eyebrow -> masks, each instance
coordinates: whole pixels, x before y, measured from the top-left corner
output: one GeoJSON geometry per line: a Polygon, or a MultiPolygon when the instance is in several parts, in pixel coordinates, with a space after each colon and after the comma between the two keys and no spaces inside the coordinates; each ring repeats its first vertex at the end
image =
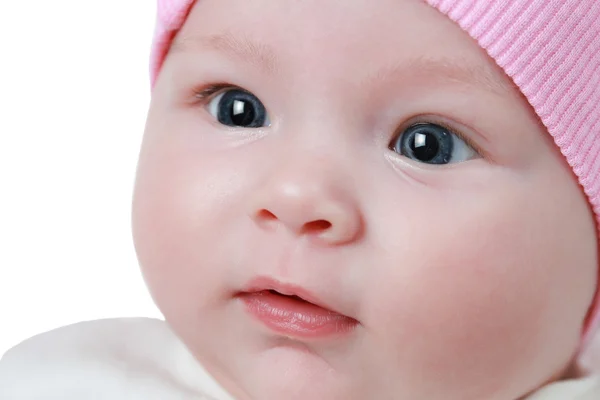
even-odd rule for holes
{"type": "Polygon", "coordinates": [[[398,76],[413,79],[429,80],[433,83],[445,83],[449,82],[458,84],[477,89],[482,88],[494,94],[502,96],[509,95],[514,95],[516,86],[511,79],[490,67],[484,66],[449,58],[437,58],[420,57],[410,60],[404,60],[389,67],[384,68],[367,78],[366,84],[373,84],[379,81],[387,81],[390,76],[394,77],[398,76]]]}
{"type": "Polygon", "coordinates": [[[241,61],[255,65],[269,75],[277,72],[277,59],[275,55],[275,51],[270,47],[264,44],[256,42],[245,36],[236,36],[229,33],[206,36],[182,36],[178,37],[171,47],[171,51],[176,52],[189,52],[206,50],[210,50],[222,52],[241,61]]]}
{"type": "MultiPolygon", "coordinates": [[[[383,68],[367,78],[364,84],[368,87],[379,82],[386,82],[395,77],[406,77],[412,79],[428,80],[434,83],[446,83],[451,82],[473,88],[483,88],[492,93],[500,96],[514,95],[516,87],[512,80],[502,73],[499,66],[496,71],[490,67],[463,62],[457,59],[419,57],[411,60],[404,60],[394,65],[383,68]]],[[[246,36],[239,36],[227,33],[205,36],[178,36],[172,46],[170,51],[177,52],[190,52],[208,50],[222,52],[242,62],[249,63],[257,67],[268,75],[276,74],[279,69],[275,50],[271,47],[253,40],[246,36]]]]}

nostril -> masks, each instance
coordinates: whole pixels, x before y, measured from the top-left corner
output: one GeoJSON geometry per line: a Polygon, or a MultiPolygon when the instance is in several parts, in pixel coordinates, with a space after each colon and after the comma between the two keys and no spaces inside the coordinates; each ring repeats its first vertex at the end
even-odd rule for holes
{"type": "Polygon", "coordinates": [[[324,231],[330,228],[331,228],[332,224],[329,221],[321,219],[322,220],[317,220],[309,222],[304,225],[303,230],[306,233],[310,233],[324,231]]]}
{"type": "Polygon", "coordinates": [[[302,221],[295,221],[292,219],[280,219],[277,215],[267,209],[262,209],[256,212],[255,217],[256,222],[264,228],[275,229],[279,223],[287,226],[287,228],[301,234],[318,234],[327,231],[332,227],[332,223],[324,219],[316,219],[309,222],[301,223],[296,223],[302,221]]]}
{"type": "Polygon", "coordinates": [[[277,219],[276,215],[269,211],[265,209],[262,210],[261,210],[257,213],[257,217],[262,220],[275,220],[277,219]]]}

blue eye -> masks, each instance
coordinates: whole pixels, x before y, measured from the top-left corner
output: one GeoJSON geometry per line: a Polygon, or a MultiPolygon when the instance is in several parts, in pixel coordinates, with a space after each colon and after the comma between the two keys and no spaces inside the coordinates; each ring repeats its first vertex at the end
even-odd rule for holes
{"type": "Polygon", "coordinates": [[[221,124],[234,127],[257,128],[270,125],[265,107],[259,99],[251,93],[240,89],[229,89],[216,96],[209,102],[207,106],[209,113],[218,120],[221,124]]]}
{"type": "Polygon", "coordinates": [[[475,158],[477,156],[477,152],[451,131],[439,125],[432,123],[417,123],[404,130],[390,145],[390,149],[412,160],[428,164],[439,165],[462,162],[475,158]]]}

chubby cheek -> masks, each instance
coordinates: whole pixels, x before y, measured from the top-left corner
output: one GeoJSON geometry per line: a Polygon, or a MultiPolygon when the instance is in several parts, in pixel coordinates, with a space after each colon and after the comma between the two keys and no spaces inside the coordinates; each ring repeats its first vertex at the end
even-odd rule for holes
{"type": "MultiPolygon", "coordinates": [[[[491,192],[477,201],[445,199],[447,207],[439,207],[438,200],[422,201],[399,225],[407,228],[390,236],[411,244],[401,247],[401,253],[381,262],[389,266],[382,275],[373,276],[371,283],[380,289],[370,292],[368,304],[370,312],[368,319],[381,352],[389,363],[408,369],[401,374],[413,383],[432,379],[445,389],[454,387],[465,396],[481,396],[492,399],[491,394],[498,392],[516,397],[556,373],[568,363],[581,334],[581,327],[593,290],[593,242],[578,243],[582,221],[587,234],[589,215],[566,207],[570,200],[551,204],[528,190],[514,190],[512,195],[491,192]],[[435,226],[419,224],[419,220],[436,221],[435,226]],[[471,393],[464,393],[466,382],[472,382],[471,393]],[[419,210],[426,210],[426,219],[419,210]]],[[[577,205],[585,211],[585,202],[577,205]]]]}
{"type": "Polygon", "coordinates": [[[217,315],[216,311],[223,303],[225,294],[223,288],[227,274],[231,273],[232,265],[223,265],[223,260],[232,258],[224,256],[235,250],[236,239],[228,222],[235,218],[228,214],[240,209],[232,205],[227,193],[235,189],[238,179],[234,166],[227,163],[223,158],[198,153],[189,143],[178,142],[176,135],[169,136],[159,132],[155,133],[150,123],[140,155],[133,205],[133,230],[135,247],[144,278],[155,302],[170,323],[182,336],[201,337],[200,315],[206,320],[217,315]],[[205,171],[216,171],[219,173],[209,173],[205,171]]]}

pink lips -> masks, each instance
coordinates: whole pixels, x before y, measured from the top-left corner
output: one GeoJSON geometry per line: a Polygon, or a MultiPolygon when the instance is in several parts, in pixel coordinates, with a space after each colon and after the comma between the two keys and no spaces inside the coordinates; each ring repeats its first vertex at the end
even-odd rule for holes
{"type": "Polygon", "coordinates": [[[320,305],[314,297],[303,289],[295,286],[284,285],[269,279],[261,279],[256,281],[246,290],[238,295],[245,305],[248,312],[270,329],[277,333],[299,338],[320,338],[350,332],[357,324],[356,320],[320,305]]]}

